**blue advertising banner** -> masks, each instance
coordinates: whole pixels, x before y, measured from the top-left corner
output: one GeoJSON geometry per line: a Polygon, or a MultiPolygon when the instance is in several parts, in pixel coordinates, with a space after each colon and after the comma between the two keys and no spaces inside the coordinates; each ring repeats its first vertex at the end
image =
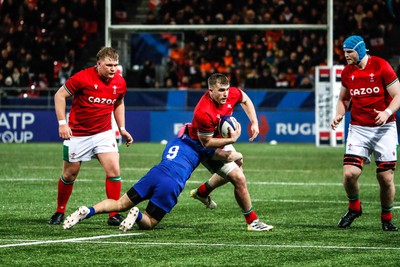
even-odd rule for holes
{"type": "MultiPolygon", "coordinates": [[[[58,124],[55,113],[54,111],[0,111],[0,143],[16,143],[39,142],[62,142],[58,134],[58,124]]],[[[127,120],[126,127],[131,133],[136,142],[151,142],[150,128],[151,121],[150,116],[151,112],[147,111],[132,111],[126,113],[127,120]]]]}
{"type": "Polygon", "coordinates": [[[58,132],[58,123],[54,112],[48,111],[2,111],[0,114],[0,142],[5,143],[15,143],[38,142],[52,142],[59,141],[58,132]]]}
{"type": "MultiPolygon", "coordinates": [[[[303,142],[310,143],[314,142],[315,138],[315,116],[314,111],[295,111],[297,112],[288,111],[272,112],[258,112],[258,114],[260,133],[255,142],[269,142],[273,140],[280,142],[288,142],[299,143],[303,142]]],[[[176,135],[180,127],[186,122],[190,122],[194,113],[181,111],[182,112],[165,111],[167,112],[151,112],[151,136],[150,140],[153,142],[159,142],[162,140],[170,140],[176,135]]],[[[234,111],[234,116],[242,124],[242,134],[238,142],[247,142],[250,136],[249,128],[250,126],[249,121],[243,110],[234,111]]]]}
{"type": "MultiPolygon", "coordinates": [[[[0,143],[52,142],[63,142],[58,136],[58,125],[54,111],[0,111],[0,143]]],[[[295,112],[289,111],[260,111],[257,113],[259,122],[260,133],[255,142],[269,142],[274,140],[278,142],[303,143],[313,143],[315,140],[315,112],[298,110],[295,112]]],[[[128,110],[126,113],[126,127],[133,137],[136,142],[159,142],[163,140],[169,140],[175,137],[180,127],[185,123],[191,121],[193,115],[193,111],[132,111],[128,110]]],[[[242,125],[242,134],[238,141],[241,142],[247,142],[249,137],[249,122],[247,117],[243,110],[237,110],[233,113],[236,118],[242,125]]]]}

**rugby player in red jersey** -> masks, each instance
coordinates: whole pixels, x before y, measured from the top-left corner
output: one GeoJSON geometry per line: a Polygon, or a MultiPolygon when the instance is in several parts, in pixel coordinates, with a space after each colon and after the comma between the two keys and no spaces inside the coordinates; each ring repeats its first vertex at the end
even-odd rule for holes
{"type": "MultiPolygon", "coordinates": [[[[224,138],[218,133],[217,126],[221,117],[227,115],[232,115],[235,105],[240,104],[251,122],[251,136],[249,140],[253,141],[259,133],[258,122],[254,105],[246,93],[238,88],[230,86],[229,80],[224,74],[216,73],[210,76],[208,80],[208,86],[209,88],[199,101],[195,108],[192,123],[188,128],[190,138],[200,141],[203,146],[207,148],[217,148],[222,147],[228,151],[234,151],[233,145],[239,137],[241,132],[240,123],[235,131],[231,131],[230,137],[224,138]]],[[[209,194],[216,188],[230,182],[234,185],[234,190],[235,198],[244,216],[247,223],[247,230],[252,231],[269,231],[274,227],[261,222],[254,210],[247,186],[246,178],[241,167],[241,162],[226,162],[211,160],[201,162],[213,173],[213,176],[205,183],[190,192],[191,197],[200,201],[208,208],[216,208],[216,203],[210,198],[209,194]],[[223,167],[219,168],[222,163],[223,167]]]]}
{"type": "Polygon", "coordinates": [[[350,111],[351,117],[346,144],[346,150],[343,163],[343,183],[349,202],[347,212],[338,223],[339,228],[348,228],[356,218],[362,216],[362,209],[359,194],[360,190],[358,181],[363,169],[363,164],[369,164],[373,153],[376,166],[376,177],[380,186],[381,218],[381,223],[383,231],[397,231],[398,229],[392,222],[392,212],[395,194],[394,171],[396,167],[398,138],[395,113],[400,108],[400,84],[396,74],[388,62],[381,58],[368,55],[364,41],[362,37],[354,35],[346,39],[343,46],[344,54],[348,64],[344,69],[341,75],[342,84],[337,106],[337,112],[331,124],[332,129],[336,128],[345,115],[346,110],[350,111]]]}
{"type": "MultiPolygon", "coordinates": [[[[62,174],[58,181],[57,209],[48,222],[50,224],[59,224],[63,221],[68,201],[72,193],[74,182],[78,175],[82,161],[90,161],[94,156],[98,159],[104,169],[106,177],[105,184],[107,198],[119,200],[121,191],[121,183],[118,147],[112,127],[111,116],[113,115],[118,126],[122,137],[126,140],[126,146],[132,144],[133,138],[125,128],[125,113],[124,96],[126,92],[126,82],[117,68],[119,61],[118,51],[110,47],[104,47],[97,54],[97,62],[96,66],[82,70],[74,75],[61,86],[54,97],[56,114],[59,124],[59,135],[63,140],[63,167],[62,174]],[[66,115],[66,99],[73,96],[68,123],[66,115]]],[[[124,218],[119,214],[114,212],[109,214],[108,224],[118,226],[124,218]]]]}

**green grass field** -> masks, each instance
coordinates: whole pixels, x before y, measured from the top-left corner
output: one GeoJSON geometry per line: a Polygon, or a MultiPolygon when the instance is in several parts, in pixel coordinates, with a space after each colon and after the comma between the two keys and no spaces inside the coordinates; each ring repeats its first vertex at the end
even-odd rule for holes
{"type": "MultiPolygon", "coordinates": [[[[337,223],[348,207],[342,183],[342,160],[343,148],[317,148],[312,144],[280,144],[276,145],[239,143],[235,146],[245,157],[244,167],[255,210],[263,221],[276,227],[272,232],[246,232],[244,219],[234,199],[233,188],[230,184],[216,190],[212,195],[219,207],[214,210],[207,210],[198,202],[189,198],[189,192],[210,177],[201,165],[193,174],[172,213],[166,216],[155,230],[145,231],[136,229],[125,233],[106,224],[107,214],[99,215],[84,221],[69,230],[63,230],[61,226],[50,226],[46,222],[54,212],[56,204],[57,180],[61,172],[62,144],[0,144],[0,266],[231,266],[400,266],[400,237],[398,233],[382,232],[380,222],[379,188],[375,176],[375,165],[366,166],[361,181],[361,197],[364,213],[362,217],[357,219],[349,230],[337,229],[337,223]]],[[[128,148],[121,147],[121,172],[123,179],[123,192],[127,191],[149,168],[158,163],[164,146],[156,143],[137,143],[128,148]]],[[[92,205],[105,198],[103,170],[98,162],[94,160],[83,164],[67,209],[68,215],[81,205],[92,205]]],[[[399,211],[394,209],[394,221],[400,227],[399,211]]],[[[144,209],[145,203],[138,208],[144,209]]]]}

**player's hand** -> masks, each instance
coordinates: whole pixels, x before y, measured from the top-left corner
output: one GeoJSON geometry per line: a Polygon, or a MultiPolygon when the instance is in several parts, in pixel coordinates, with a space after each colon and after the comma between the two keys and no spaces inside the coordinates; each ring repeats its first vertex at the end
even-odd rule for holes
{"type": "Polygon", "coordinates": [[[332,130],[335,130],[340,122],[342,121],[344,116],[340,114],[337,114],[332,121],[331,126],[332,130]]]}
{"type": "Polygon", "coordinates": [[[233,143],[236,142],[239,137],[240,137],[241,133],[241,126],[239,122],[237,122],[236,125],[236,130],[234,130],[230,127],[228,127],[229,135],[230,135],[230,139],[231,139],[233,143]]]}
{"type": "Polygon", "coordinates": [[[383,111],[379,111],[375,109],[374,110],[376,114],[377,112],[377,115],[375,119],[375,124],[378,125],[384,125],[387,121],[391,115],[391,114],[387,113],[389,112],[383,111]]]}
{"type": "Polygon", "coordinates": [[[133,138],[128,131],[124,130],[121,130],[120,133],[122,137],[126,140],[126,143],[125,143],[128,148],[131,144],[132,144],[134,140],[133,138]]]}
{"type": "Polygon", "coordinates": [[[67,125],[69,124],[63,124],[65,125],[60,125],[59,128],[59,137],[63,139],[64,140],[69,140],[72,135],[72,132],[69,126],[67,125]]]}
{"type": "Polygon", "coordinates": [[[259,132],[259,128],[258,123],[252,123],[250,129],[252,135],[249,139],[250,143],[251,142],[258,136],[259,132]]]}

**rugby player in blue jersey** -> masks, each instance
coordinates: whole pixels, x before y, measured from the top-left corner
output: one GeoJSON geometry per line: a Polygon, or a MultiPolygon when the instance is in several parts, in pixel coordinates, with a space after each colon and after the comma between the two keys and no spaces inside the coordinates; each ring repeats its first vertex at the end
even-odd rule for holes
{"type": "MultiPolygon", "coordinates": [[[[125,220],[121,222],[119,229],[123,231],[130,230],[136,222],[140,229],[153,229],[173,207],[177,204],[178,198],[185,186],[186,182],[190,177],[192,173],[202,160],[209,158],[224,160],[232,162],[242,158],[242,154],[235,151],[225,151],[221,149],[205,149],[199,141],[190,139],[185,133],[169,142],[164,150],[161,162],[150,169],[148,173],[144,176],[127,191],[119,200],[107,199],[91,207],[82,206],[64,220],[63,229],[69,229],[84,219],[87,219],[96,214],[104,213],[125,211],[131,208],[125,220]],[[145,200],[149,200],[146,210],[143,213],[135,206],[145,200]]],[[[240,136],[240,126],[233,133],[231,130],[231,138],[236,139],[240,136]]]]}

